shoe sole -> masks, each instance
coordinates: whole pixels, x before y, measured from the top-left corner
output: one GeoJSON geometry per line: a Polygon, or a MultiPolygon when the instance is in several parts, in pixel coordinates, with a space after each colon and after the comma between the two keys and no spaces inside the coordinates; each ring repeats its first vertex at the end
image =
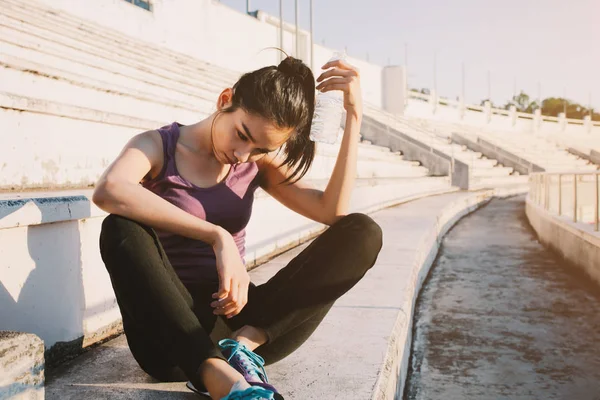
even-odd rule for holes
{"type": "Polygon", "coordinates": [[[206,398],[211,399],[210,393],[201,391],[194,387],[192,383],[188,381],[186,384],[186,387],[190,390],[203,398],[206,398]]]}
{"type": "MultiPolygon", "coordinates": [[[[210,395],[208,392],[204,392],[200,391],[194,387],[192,383],[188,381],[186,384],[186,387],[193,392],[204,398],[208,398],[211,399],[210,395]]],[[[274,395],[274,399],[277,400],[284,400],[283,396],[279,393],[275,393],[274,395]]]]}

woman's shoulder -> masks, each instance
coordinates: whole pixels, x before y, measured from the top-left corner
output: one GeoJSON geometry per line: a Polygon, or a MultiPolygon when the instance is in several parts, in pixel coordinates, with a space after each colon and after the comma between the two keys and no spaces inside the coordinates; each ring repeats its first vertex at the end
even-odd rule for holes
{"type": "Polygon", "coordinates": [[[173,134],[174,126],[179,126],[175,123],[144,132],[138,135],[138,139],[143,146],[148,149],[148,153],[152,154],[153,156],[151,160],[151,169],[143,180],[146,181],[155,179],[162,174],[168,158],[169,149],[173,144],[173,134]]]}

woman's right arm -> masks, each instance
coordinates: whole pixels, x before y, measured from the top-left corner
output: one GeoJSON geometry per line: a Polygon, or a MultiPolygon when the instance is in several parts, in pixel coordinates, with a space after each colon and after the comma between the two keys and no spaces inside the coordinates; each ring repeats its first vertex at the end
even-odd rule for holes
{"type": "Polygon", "coordinates": [[[212,246],[215,253],[219,278],[219,291],[213,294],[213,299],[218,299],[211,303],[215,314],[230,317],[238,314],[247,302],[247,292],[250,279],[231,234],[223,228],[193,216],[140,185],[140,181],[149,174],[154,177],[162,169],[163,159],[162,139],[157,131],[149,131],[133,137],[126,145],[121,153],[100,178],[94,191],[92,200],[100,208],[109,213],[120,215],[152,227],[206,242],[212,246]]]}
{"type": "Polygon", "coordinates": [[[206,242],[214,246],[217,242],[226,238],[229,233],[222,228],[194,216],[165,200],[139,184],[142,179],[148,175],[154,176],[162,169],[163,157],[162,140],[158,131],[147,131],[133,137],[126,145],[120,154],[102,175],[96,185],[92,200],[98,207],[107,212],[123,216],[155,228],[206,242]]]}

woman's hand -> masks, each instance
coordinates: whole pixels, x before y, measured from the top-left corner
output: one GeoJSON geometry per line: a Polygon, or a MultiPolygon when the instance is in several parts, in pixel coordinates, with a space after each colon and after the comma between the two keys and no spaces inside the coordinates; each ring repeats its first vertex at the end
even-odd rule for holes
{"type": "Polygon", "coordinates": [[[317,79],[318,84],[316,89],[325,92],[332,90],[340,90],[344,92],[344,107],[347,113],[353,113],[358,116],[362,116],[362,92],[360,86],[360,76],[357,68],[352,66],[343,60],[338,60],[329,62],[322,66],[322,69],[329,69],[321,74],[317,79]]]}
{"type": "Polygon", "coordinates": [[[219,291],[211,296],[217,300],[212,302],[211,305],[214,309],[213,313],[217,315],[223,315],[230,318],[240,313],[243,308],[247,303],[250,278],[245,266],[242,261],[237,247],[231,235],[225,230],[214,243],[213,247],[216,257],[217,269],[219,277],[219,291]]]}

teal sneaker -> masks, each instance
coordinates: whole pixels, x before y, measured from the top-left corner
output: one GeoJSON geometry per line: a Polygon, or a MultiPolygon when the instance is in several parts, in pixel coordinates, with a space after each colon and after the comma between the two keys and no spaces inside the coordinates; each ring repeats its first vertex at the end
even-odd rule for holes
{"type": "MultiPolygon", "coordinates": [[[[243,391],[236,391],[230,394],[221,400],[250,400],[259,399],[278,400],[273,396],[276,395],[272,392],[259,386],[253,386],[243,391]]],[[[196,388],[191,382],[187,382],[187,387],[194,392],[201,396],[206,398],[211,399],[210,394],[206,391],[201,391],[196,388]]]]}
{"type": "Polygon", "coordinates": [[[252,386],[244,390],[238,390],[233,392],[229,394],[220,400],[274,400],[274,393],[271,391],[263,388],[259,386],[252,386]]]}
{"type": "Polygon", "coordinates": [[[249,349],[244,345],[232,339],[223,339],[218,342],[219,347],[224,356],[232,367],[242,374],[245,380],[252,386],[258,386],[273,392],[276,400],[283,399],[276,389],[268,382],[267,374],[264,368],[264,359],[260,356],[249,349]]]}

